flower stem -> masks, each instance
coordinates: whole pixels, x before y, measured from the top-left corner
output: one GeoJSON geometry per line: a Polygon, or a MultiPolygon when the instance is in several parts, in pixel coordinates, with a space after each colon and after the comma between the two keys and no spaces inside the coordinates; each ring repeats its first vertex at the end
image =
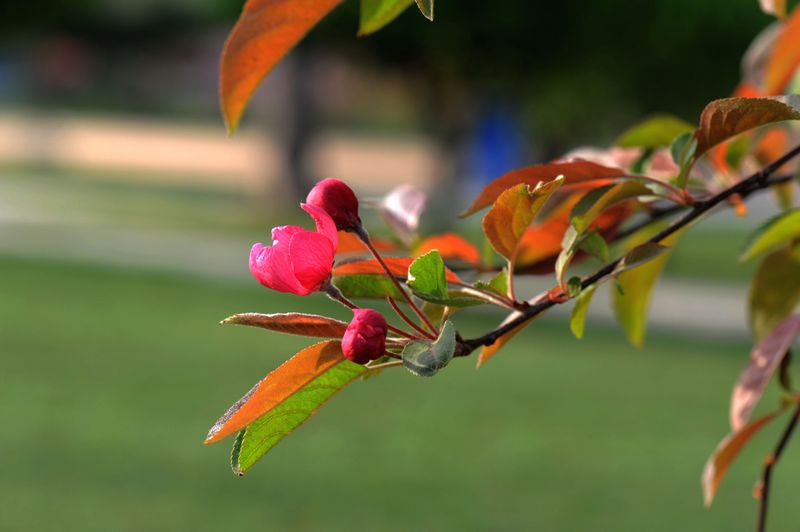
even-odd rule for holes
{"type": "Polygon", "coordinates": [[[401,319],[419,333],[425,337],[431,339],[435,339],[435,337],[429,332],[425,330],[417,325],[402,311],[393,298],[387,296],[387,301],[401,319]]]}
{"type": "MultiPolygon", "coordinates": [[[[347,298],[338,288],[331,284],[326,290],[325,292],[328,297],[333,300],[340,303],[350,309],[358,309],[359,307],[347,298]]],[[[408,339],[416,339],[417,337],[403,330],[388,324],[387,325],[387,329],[398,335],[408,339]]]]}
{"type": "Polygon", "coordinates": [[[413,301],[405,289],[401,286],[399,282],[392,273],[388,266],[372,243],[366,230],[362,226],[358,226],[356,230],[357,235],[367,247],[378,262],[388,277],[398,290],[417,316],[431,331],[434,335],[438,336],[438,331],[417,305],[413,301]]]}

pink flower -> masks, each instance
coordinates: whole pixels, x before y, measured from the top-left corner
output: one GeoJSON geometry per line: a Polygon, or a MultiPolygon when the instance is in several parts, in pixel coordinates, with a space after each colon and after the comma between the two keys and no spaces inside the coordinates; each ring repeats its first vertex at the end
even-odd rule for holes
{"type": "Polygon", "coordinates": [[[378,312],[371,309],[353,309],[354,316],[342,338],[342,350],[345,357],[358,364],[364,364],[371,360],[379,358],[384,355],[388,327],[385,318],[378,312]]]}
{"type": "Polygon", "coordinates": [[[272,246],[265,246],[260,243],[254,244],[251,250],[249,264],[252,275],[264,286],[282,292],[306,295],[323,288],[328,282],[338,241],[337,231],[333,219],[322,209],[310,204],[301,204],[302,208],[314,219],[317,231],[309,231],[297,226],[280,226],[272,229],[272,246]]]}
{"type": "Polygon", "coordinates": [[[350,187],[340,180],[332,178],[327,178],[315,185],[309,193],[306,199],[307,203],[323,209],[334,221],[338,230],[353,231],[362,225],[358,212],[359,205],[358,200],[350,187]]]}

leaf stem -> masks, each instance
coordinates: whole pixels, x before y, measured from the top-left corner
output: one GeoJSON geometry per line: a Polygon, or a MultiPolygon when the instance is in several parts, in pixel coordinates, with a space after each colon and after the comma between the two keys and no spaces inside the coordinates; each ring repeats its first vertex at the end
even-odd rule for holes
{"type": "Polygon", "coordinates": [[[426,338],[434,339],[437,338],[429,332],[423,329],[416,324],[401,310],[399,306],[393,298],[387,296],[387,301],[396,313],[401,319],[415,330],[426,338]]]}
{"type": "MultiPolygon", "coordinates": [[[[346,297],[338,288],[331,284],[328,287],[325,292],[328,297],[333,300],[352,310],[360,308],[346,297]]],[[[408,339],[416,339],[417,337],[403,330],[388,324],[387,325],[387,329],[398,335],[408,339]]]]}
{"type": "Polygon", "coordinates": [[[768,455],[765,459],[761,479],[758,488],[759,510],[756,531],[761,532],[766,532],[766,522],[768,507],[772,470],[781,456],[797,425],[800,414],[800,405],[798,405],[792,417],[783,432],[773,452],[768,455]]]}
{"type": "Polygon", "coordinates": [[[395,277],[377,250],[372,243],[370,238],[366,230],[363,226],[358,226],[356,233],[357,235],[367,247],[383,269],[385,273],[395,286],[420,320],[431,330],[434,335],[438,336],[438,331],[417,305],[413,301],[410,296],[395,277]]]}

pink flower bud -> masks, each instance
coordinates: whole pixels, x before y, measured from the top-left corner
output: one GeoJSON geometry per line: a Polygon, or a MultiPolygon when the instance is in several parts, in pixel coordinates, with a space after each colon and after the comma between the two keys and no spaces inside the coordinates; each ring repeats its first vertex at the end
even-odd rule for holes
{"type": "Polygon", "coordinates": [[[387,323],[384,317],[378,312],[371,309],[353,309],[354,316],[342,338],[342,348],[345,358],[359,364],[364,364],[371,360],[379,358],[384,355],[387,332],[387,323]]]}
{"type": "Polygon", "coordinates": [[[338,179],[328,178],[315,185],[309,193],[306,199],[306,203],[317,206],[325,211],[334,221],[338,230],[353,231],[362,224],[358,212],[358,200],[350,187],[338,179]]]}
{"type": "Polygon", "coordinates": [[[317,231],[309,231],[297,226],[287,226],[277,227],[272,230],[272,246],[265,246],[259,242],[253,245],[250,255],[250,272],[264,286],[282,292],[304,295],[323,289],[329,282],[335,253],[338,245],[338,237],[334,222],[323,209],[303,203],[301,207],[314,219],[317,231]]]}

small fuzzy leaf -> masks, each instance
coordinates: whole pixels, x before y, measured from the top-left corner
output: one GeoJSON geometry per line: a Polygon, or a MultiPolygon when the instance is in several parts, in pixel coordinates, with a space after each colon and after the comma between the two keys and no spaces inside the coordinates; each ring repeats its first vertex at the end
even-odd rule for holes
{"type": "Polygon", "coordinates": [[[800,302],[800,246],[795,246],[795,250],[787,248],[774,252],[763,259],[753,279],[749,297],[750,323],[756,339],[760,340],[791,314],[800,302]]]}
{"type": "Polygon", "coordinates": [[[376,32],[391,22],[413,4],[415,0],[361,0],[360,13],[360,22],[358,35],[363,36],[376,32]]]}
{"type": "Polygon", "coordinates": [[[772,250],[800,237],[800,208],[795,208],[782,213],[774,217],[758,228],[750,235],[739,258],[742,263],[756,256],[772,250]]]}
{"type": "Polygon", "coordinates": [[[575,301],[570,320],[570,328],[575,337],[579,339],[583,338],[586,317],[592,298],[597,288],[597,284],[594,284],[581,291],[575,301]]]}
{"type": "Polygon", "coordinates": [[[728,469],[749,440],[760,430],[777,416],[781,410],[768,414],[745,426],[739,430],[729,435],[722,440],[706,462],[701,479],[704,496],[705,505],[710,506],[728,469]]]}
{"type": "Polygon", "coordinates": [[[445,268],[444,263],[438,251],[434,250],[427,253],[419,257],[410,265],[407,276],[407,284],[416,294],[429,296],[436,299],[448,299],[448,288],[445,276],[445,268]]]}
{"type": "Polygon", "coordinates": [[[506,269],[504,269],[499,272],[487,282],[479,281],[475,283],[475,287],[483,290],[487,290],[503,296],[508,296],[508,273],[506,269]]]}
{"type": "Polygon", "coordinates": [[[796,337],[800,332],[800,315],[793,315],[782,322],[759,342],[751,353],[749,363],[740,376],[734,388],[730,406],[730,418],[731,426],[734,431],[741,430],[746,424],[772,376],[789,350],[796,337]]]}
{"type": "Polygon", "coordinates": [[[449,320],[444,323],[438,338],[434,341],[421,340],[408,343],[402,353],[403,365],[412,373],[418,376],[431,377],[448,364],[453,357],[456,345],[455,327],[449,320]]]}
{"type": "Polygon", "coordinates": [[[567,162],[558,162],[531,166],[511,171],[497,178],[486,185],[470,207],[459,216],[466,217],[494,203],[497,198],[506,190],[522,183],[534,186],[543,181],[549,181],[560,175],[564,176],[564,184],[569,185],[589,181],[617,178],[625,176],[625,171],[621,169],[602,166],[585,160],[577,159],[567,162]]]}
{"type": "Polygon", "coordinates": [[[503,192],[497,199],[492,207],[485,216],[482,223],[484,232],[495,250],[507,259],[511,260],[524,233],[549,198],[564,182],[564,176],[559,176],[550,182],[540,182],[533,188],[523,182],[503,192]]]}
{"type": "Polygon", "coordinates": [[[648,242],[635,247],[624,256],[619,264],[614,270],[614,274],[617,275],[621,273],[638,267],[655,259],[670,249],[669,247],[661,244],[648,242]]]}
{"type": "Polygon", "coordinates": [[[241,15],[226,41],[222,54],[220,70],[220,95],[222,111],[230,134],[235,131],[248,101],[261,81],[287,52],[315,25],[343,0],[248,0],[245,4],[241,15]]]}
{"type": "Polygon", "coordinates": [[[266,314],[254,313],[239,313],[222,320],[221,324],[235,324],[259,327],[274,331],[298,335],[327,338],[341,338],[347,328],[347,323],[328,317],[316,315],[300,313],[266,314]]]}
{"type": "Polygon", "coordinates": [[[696,140],[693,132],[685,132],[675,137],[670,146],[670,153],[674,163],[680,167],[684,167],[696,150],[696,140]]]}
{"type": "Polygon", "coordinates": [[[663,114],[651,117],[625,131],[615,142],[616,146],[631,148],[639,148],[652,149],[669,146],[677,136],[687,132],[691,132],[695,129],[693,125],[672,115],[663,114]]]}
{"type": "Polygon", "coordinates": [[[716,145],[734,136],[757,127],[780,121],[800,119],[800,95],[788,95],[765,98],[728,98],[713,101],[706,106],[701,115],[699,127],[695,133],[698,144],[694,155],[698,157],[716,145]]]}

